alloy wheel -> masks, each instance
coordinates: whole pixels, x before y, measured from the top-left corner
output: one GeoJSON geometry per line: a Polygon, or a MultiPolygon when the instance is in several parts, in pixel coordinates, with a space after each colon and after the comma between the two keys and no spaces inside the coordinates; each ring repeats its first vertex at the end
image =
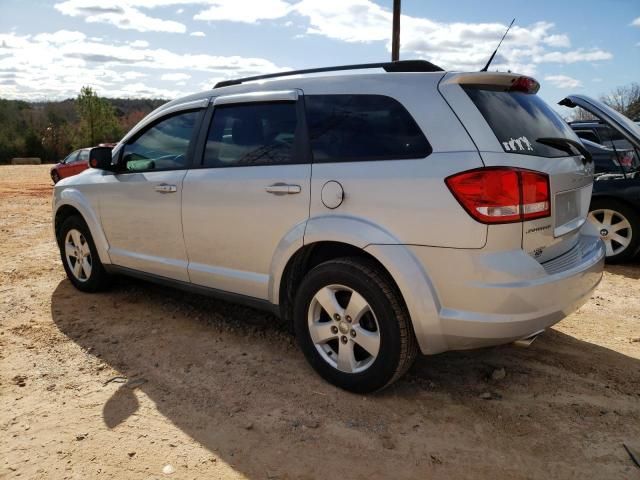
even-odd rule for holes
{"type": "Polygon", "coordinates": [[[368,369],[375,361],[380,350],[381,339],[380,330],[376,316],[368,302],[354,289],[341,285],[328,285],[319,290],[313,297],[309,305],[308,316],[308,326],[311,339],[316,349],[324,361],[339,371],[347,373],[360,373],[368,369]]]}
{"type": "Polygon", "coordinates": [[[609,257],[620,254],[631,244],[633,232],[629,220],[618,211],[604,208],[591,211],[588,218],[598,230],[605,245],[606,252],[606,256],[609,257]]]}
{"type": "Polygon", "coordinates": [[[90,278],[92,269],[92,260],[90,248],[84,235],[78,229],[70,229],[65,238],[65,256],[69,269],[77,280],[81,282],[85,282],[90,278]]]}

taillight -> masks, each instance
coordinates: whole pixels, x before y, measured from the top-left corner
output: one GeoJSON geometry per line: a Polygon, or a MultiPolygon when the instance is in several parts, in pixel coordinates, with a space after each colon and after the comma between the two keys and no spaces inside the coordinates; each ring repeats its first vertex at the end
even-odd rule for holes
{"type": "Polygon", "coordinates": [[[620,165],[626,167],[630,167],[633,165],[633,161],[634,155],[632,151],[629,151],[624,153],[621,157],[620,161],[620,165]]]}
{"type": "Polygon", "coordinates": [[[445,181],[450,190],[463,207],[473,218],[482,223],[492,224],[517,222],[550,216],[550,197],[549,180],[547,174],[523,169],[507,167],[487,167],[464,172],[448,177],[445,181]]]}
{"type": "Polygon", "coordinates": [[[524,93],[533,94],[537,93],[540,87],[539,83],[534,79],[530,77],[522,76],[514,79],[508,91],[516,92],[520,92],[524,93]]]}

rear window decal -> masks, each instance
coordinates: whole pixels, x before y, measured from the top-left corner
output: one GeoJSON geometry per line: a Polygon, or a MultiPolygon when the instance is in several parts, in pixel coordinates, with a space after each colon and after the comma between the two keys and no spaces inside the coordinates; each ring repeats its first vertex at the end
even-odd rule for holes
{"type": "Polygon", "coordinates": [[[505,151],[532,151],[534,150],[530,141],[526,136],[522,136],[518,138],[512,138],[508,141],[501,142],[505,151]]]}

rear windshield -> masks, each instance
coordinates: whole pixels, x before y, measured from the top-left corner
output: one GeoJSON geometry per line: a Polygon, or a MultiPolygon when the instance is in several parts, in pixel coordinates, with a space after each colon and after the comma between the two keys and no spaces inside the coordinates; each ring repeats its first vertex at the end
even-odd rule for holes
{"type": "Polygon", "coordinates": [[[511,153],[547,157],[558,157],[569,156],[568,152],[535,141],[544,137],[561,137],[579,141],[578,137],[563,119],[537,95],[517,92],[507,92],[502,89],[498,90],[488,86],[462,86],[465,91],[481,113],[491,128],[505,151],[511,153]]]}

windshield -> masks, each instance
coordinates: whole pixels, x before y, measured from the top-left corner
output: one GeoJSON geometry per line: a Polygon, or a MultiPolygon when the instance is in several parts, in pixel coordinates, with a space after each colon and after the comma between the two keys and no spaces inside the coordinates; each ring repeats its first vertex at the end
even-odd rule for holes
{"type": "Polygon", "coordinates": [[[564,157],[572,155],[568,153],[566,148],[560,148],[537,142],[538,138],[565,138],[576,141],[580,141],[570,127],[554,110],[539,97],[534,94],[504,91],[504,87],[466,85],[462,87],[488,123],[505,152],[527,155],[547,157],[564,157]]]}

